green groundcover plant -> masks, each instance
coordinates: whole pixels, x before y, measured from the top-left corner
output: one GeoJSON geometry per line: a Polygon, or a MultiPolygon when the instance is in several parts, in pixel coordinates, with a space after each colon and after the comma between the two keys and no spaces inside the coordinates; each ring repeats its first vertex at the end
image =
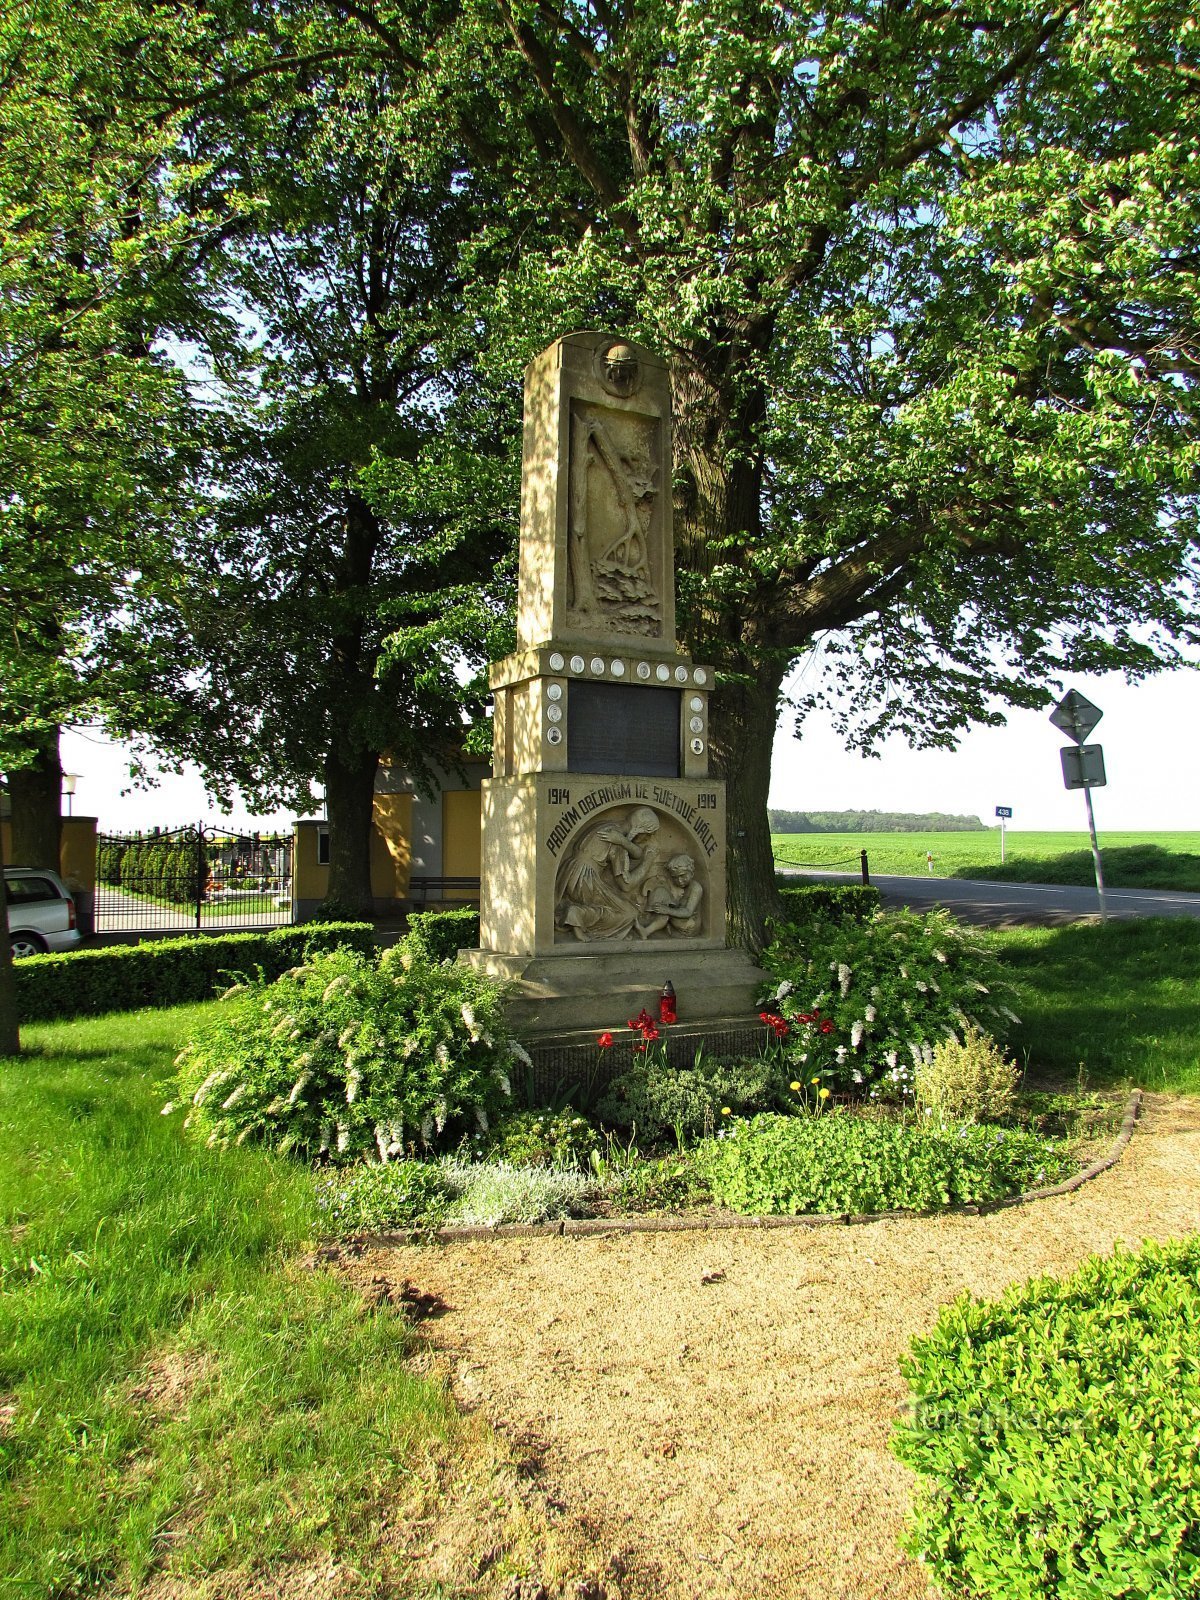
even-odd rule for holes
{"type": "Polygon", "coordinates": [[[428,1162],[406,1159],[332,1175],[318,1182],[317,1204],[323,1230],[333,1235],[403,1227],[428,1229],[444,1225],[494,1226],[511,1223],[531,1224],[583,1213],[600,1190],[595,1176],[575,1169],[516,1166],[505,1161],[477,1162],[452,1155],[428,1162]]]}
{"type": "Polygon", "coordinates": [[[932,1334],[915,1341],[903,1368],[915,1397],[910,1417],[896,1430],[894,1451],[923,1478],[907,1543],[948,1594],[976,1600],[1195,1600],[1200,1590],[1200,1241],[1195,1238],[1089,1260],[1065,1280],[1042,1277],[984,1304],[965,1296],[943,1309],[932,1334]]]}
{"type": "Polygon", "coordinates": [[[862,921],[851,919],[779,928],[762,961],[775,980],[761,1001],[787,1028],[778,1032],[782,1050],[804,1080],[816,1075],[833,1086],[902,1097],[910,1093],[915,1068],[931,1059],[937,1042],[951,1036],[962,1038],[972,1025],[999,1038],[1017,1018],[1010,1005],[1011,989],[1000,963],[990,948],[941,909],[926,913],[880,912],[862,921]]]}
{"type": "Polygon", "coordinates": [[[739,1116],[765,1110],[800,1109],[788,1084],[788,1074],[778,1057],[729,1062],[699,1054],[691,1067],[672,1068],[661,1051],[646,1050],[625,1073],[614,1079],[597,1105],[597,1114],[606,1127],[632,1131],[641,1144],[678,1143],[712,1132],[720,1123],[723,1108],[739,1116]]]}
{"type": "Polygon", "coordinates": [[[973,1125],[950,1129],[834,1110],[817,1116],[759,1115],[747,1121],[733,1120],[697,1152],[697,1167],[718,1203],[747,1214],[859,1213],[898,1209],[926,1210],[950,1204],[987,1202],[1057,1180],[1072,1168],[1071,1158],[1062,1146],[1025,1131],[973,1125]]]}
{"type": "Polygon", "coordinates": [[[178,1057],[180,1102],[187,1124],[213,1144],[260,1142],[313,1159],[387,1161],[415,1149],[451,1148],[469,1133],[488,1131],[489,1121],[509,1100],[511,1064],[523,1051],[508,1035],[503,1016],[503,986],[470,968],[432,962],[400,946],[374,962],[346,949],[319,955],[273,982],[235,984],[178,1057]]]}

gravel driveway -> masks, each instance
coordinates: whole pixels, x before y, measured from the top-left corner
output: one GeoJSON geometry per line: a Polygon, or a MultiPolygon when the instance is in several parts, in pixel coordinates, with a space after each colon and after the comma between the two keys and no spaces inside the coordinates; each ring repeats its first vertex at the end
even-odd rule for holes
{"type": "Polygon", "coordinates": [[[1040,1272],[1067,1273],[1090,1253],[1200,1229],[1200,1105],[1149,1095],[1138,1131],[1119,1166],[1071,1195],[987,1216],[953,1216],[805,1230],[511,1240],[432,1247],[375,1248],[350,1267],[356,1279],[409,1280],[450,1307],[425,1327],[464,1407],[479,1410],[500,1430],[601,1587],[550,1585],[552,1593],[671,1600],[717,1595],[780,1600],[914,1600],[929,1593],[920,1567],[900,1554],[897,1542],[911,1494],[911,1478],[887,1451],[892,1422],[907,1393],[897,1366],[913,1335],[931,1327],[940,1305],[965,1289],[984,1297],[1040,1272]]]}

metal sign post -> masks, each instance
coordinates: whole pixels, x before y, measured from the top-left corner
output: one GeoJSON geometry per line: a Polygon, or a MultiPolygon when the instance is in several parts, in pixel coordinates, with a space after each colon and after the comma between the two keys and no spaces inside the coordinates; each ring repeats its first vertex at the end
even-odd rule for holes
{"type": "Polygon", "coordinates": [[[1000,821],[1000,861],[1003,866],[1005,862],[1005,832],[1007,819],[1011,819],[1013,813],[1011,807],[997,806],[994,813],[1000,821]]]}
{"type": "Polygon", "coordinates": [[[1069,789],[1080,788],[1084,791],[1101,920],[1107,921],[1107,912],[1101,859],[1090,792],[1092,788],[1107,785],[1102,746],[1083,743],[1104,714],[1077,691],[1071,690],[1056,707],[1050,718],[1051,722],[1075,741],[1074,745],[1061,748],[1060,755],[1065,787],[1069,789]]]}

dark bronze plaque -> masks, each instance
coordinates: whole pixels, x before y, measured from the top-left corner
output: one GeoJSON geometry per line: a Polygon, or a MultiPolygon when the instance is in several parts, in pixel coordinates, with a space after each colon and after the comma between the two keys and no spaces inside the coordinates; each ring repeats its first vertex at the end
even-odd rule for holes
{"type": "Polygon", "coordinates": [[[567,689],[568,767],[569,771],[680,778],[680,691],[676,689],[575,681],[567,689]]]}

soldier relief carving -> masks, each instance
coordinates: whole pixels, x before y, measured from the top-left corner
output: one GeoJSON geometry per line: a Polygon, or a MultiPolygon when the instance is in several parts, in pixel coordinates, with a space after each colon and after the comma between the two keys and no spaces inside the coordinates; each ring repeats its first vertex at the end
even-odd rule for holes
{"type": "MultiPolygon", "coordinates": [[[[662,603],[655,576],[659,566],[662,425],[661,420],[578,401],[572,405],[569,479],[568,614],[571,624],[594,629],[598,624],[614,632],[657,638],[662,633],[662,603]]],[[[617,374],[604,385],[615,394],[625,393],[630,366],[610,362],[605,370],[617,374]]]]}
{"type": "Polygon", "coordinates": [[[557,878],[555,921],[560,937],[587,941],[692,937],[703,936],[705,886],[702,865],[682,828],[649,807],[606,811],[582,833],[560,865],[557,878]]]}

